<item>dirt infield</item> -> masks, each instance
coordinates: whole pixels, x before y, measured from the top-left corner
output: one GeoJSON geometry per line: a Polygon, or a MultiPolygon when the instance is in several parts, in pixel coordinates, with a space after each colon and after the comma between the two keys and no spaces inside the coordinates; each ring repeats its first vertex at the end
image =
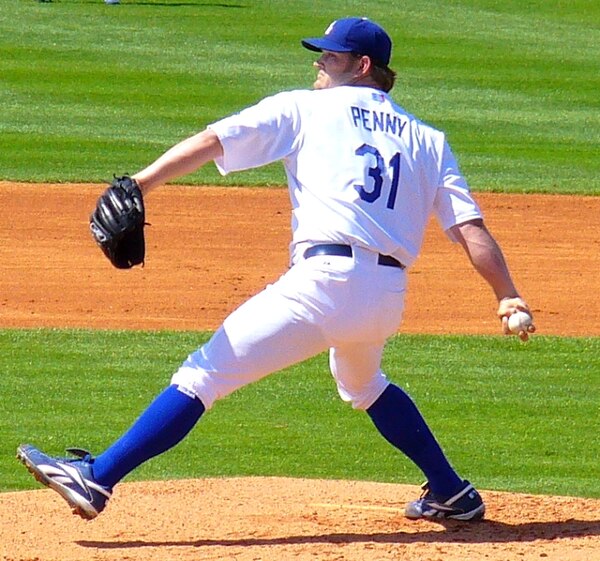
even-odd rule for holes
{"type": "MultiPolygon", "coordinates": [[[[242,301],[278,277],[287,268],[290,233],[288,193],[281,189],[205,188],[168,187],[151,194],[148,203],[148,246],[146,267],[124,272],[112,269],[90,238],[87,221],[101,187],[86,185],[15,185],[0,181],[0,327],[70,327],[154,329],[213,329],[242,301]]],[[[532,304],[540,334],[575,336],[600,335],[600,302],[597,291],[600,281],[600,197],[487,195],[479,195],[489,226],[502,245],[522,293],[532,304]]],[[[473,271],[461,249],[447,240],[436,224],[431,223],[421,257],[410,271],[407,305],[402,332],[498,334],[494,296],[473,271]]]]}
{"type": "MultiPolygon", "coordinates": [[[[0,551],[3,561],[29,561],[214,559],[244,561],[330,560],[373,561],[535,560],[592,561],[600,558],[600,501],[554,497],[539,497],[483,491],[488,507],[488,521],[471,525],[410,522],[402,518],[401,505],[418,493],[417,487],[361,482],[316,481],[270,478],[236,478],[152,483],[129,483],[119,486],[105,514],[89,524],[71,516],[65,504],[49,490],[0,494],[0,551]]],[[[146,266],[130,271],[114,271],[90,239],[87,218],[102,187],[91,185],[16,185],[0,181],[0,328],[39,326],[150,329],[214,329],[229,311],[286,270],[289,238],[289,204],[285,190],[269,189],[167,187],[151,195],[148,202],[148,252],[146,266]]],[[[545,335],[600,336],[600,197],[479,195],[489,226],[502,245],[522,293],[533,306],[538,332],[545,335]]],[[[493,295],[474,273],[459,247],[450,244],[432,223],[422,255],[409,273],[409,293],[402,332],[499,334],[493,295]]]]}

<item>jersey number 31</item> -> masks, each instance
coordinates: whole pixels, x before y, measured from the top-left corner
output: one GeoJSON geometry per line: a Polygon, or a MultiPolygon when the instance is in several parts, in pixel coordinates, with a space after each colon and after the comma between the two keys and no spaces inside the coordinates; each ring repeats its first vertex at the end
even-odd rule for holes
{"type": "MultiPolygon", "coordinates": [[[[369,203],[373,203],[382,196],[383,179],[387,174],[386,166],[382,157],[377,148],[367,144],[363,144],[354,153],[359,156],[373,156],[376,162],[376,166],[368,168],[368,174],[373,180],[373,184],[371,190],[367,190],[364,185],[355,185],[360,195],[361,199],[369,203]]],[[[390,160],[389,165],[392,169],[392,177],[390,190],[386,205],[388,209],[393,209],[395,205],[397,195],[400,171],[401,155],[398,151],[390,160]]]]}

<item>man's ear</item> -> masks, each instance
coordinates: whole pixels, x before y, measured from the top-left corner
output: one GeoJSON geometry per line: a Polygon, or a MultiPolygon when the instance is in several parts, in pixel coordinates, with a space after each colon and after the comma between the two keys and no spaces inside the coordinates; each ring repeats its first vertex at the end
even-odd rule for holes
{"type": "Polygon", "coordinates": [[[360,58],[359,73],[361,77],[368,76],[366,75],[370,74],[373,65],[372,61],[370,57],[366,55],[364,55],[360,58]]]}

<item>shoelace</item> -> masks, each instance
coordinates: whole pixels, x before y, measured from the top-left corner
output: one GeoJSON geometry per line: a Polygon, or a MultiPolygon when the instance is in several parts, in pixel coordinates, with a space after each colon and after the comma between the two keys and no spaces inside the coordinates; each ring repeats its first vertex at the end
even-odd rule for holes
{"type": "Polygon", "coordinates": [[[421,490],[420,500],[425,498],[429,495],[431,494],[430,488],[428,482],[426,482],[421,485],[422,492],[421,490]]]}

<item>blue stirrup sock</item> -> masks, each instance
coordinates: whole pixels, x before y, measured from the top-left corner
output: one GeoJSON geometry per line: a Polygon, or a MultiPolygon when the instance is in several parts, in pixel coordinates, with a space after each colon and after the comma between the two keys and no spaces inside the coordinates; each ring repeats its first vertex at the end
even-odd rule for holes
{"type": "Polygon", "coordinates": [[[171,385],[160,394],[125,433],[105,451],[95,458],[92,468],[95,480],[102,485],[112,487],[130,472],[149,459],[166,451],[181,441],[195,425],[205,411],[205,407],[199,399],[181,392],[175,385],[171,385]]]}
{"type": "Polygon", "coordinates": [[[412,400],[402,389],[397,386],[390,384],[378,399],[367,411],[375,426],[386,440],[401,451],[417,465],[427,477],[431,491],[436,495],[447,497],[452,495],[463,487],[464,483],[451,466],[421,414],[412,400]]]}

